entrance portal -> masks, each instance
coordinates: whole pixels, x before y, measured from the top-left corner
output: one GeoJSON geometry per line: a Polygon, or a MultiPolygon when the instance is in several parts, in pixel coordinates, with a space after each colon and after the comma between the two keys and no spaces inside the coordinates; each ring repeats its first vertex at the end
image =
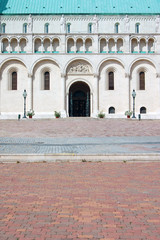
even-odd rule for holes
{"type": "Polygon", "coordinates": [[[69,116],[72,117],[89,117],[90,115],[90,89],[88,85],[86,83],[82,82],[77,82],[71,85],[69,92],[69,116]]]}

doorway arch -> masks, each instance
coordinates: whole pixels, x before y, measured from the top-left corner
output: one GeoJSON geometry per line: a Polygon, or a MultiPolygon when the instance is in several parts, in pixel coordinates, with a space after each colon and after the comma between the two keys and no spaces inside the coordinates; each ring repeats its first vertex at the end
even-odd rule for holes
{"type": "Polygon", "coordinates": [[[85,82],[79,81],[72,84],[69,90],[69,117],[90,117],[90,89],[88,85],[85,82]]]}

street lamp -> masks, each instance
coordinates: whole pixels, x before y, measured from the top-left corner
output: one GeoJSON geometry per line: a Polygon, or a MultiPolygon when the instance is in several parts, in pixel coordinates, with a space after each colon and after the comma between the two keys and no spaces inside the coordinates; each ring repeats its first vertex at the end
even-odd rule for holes
{"type": "Polygon", "coordinates": [[[27,93],[25,89],[24,90],[23,94],[24,100],[24,114],[23,118],[26,118],[26,101],[27,93]]]}
{"type": "Polygon", "coordinates": [[[132,118],[136,118],[135,115],[135,101],[136,93],[134,89],[133,89],[132,93],[133,101],[133,114],[132,118]]]}

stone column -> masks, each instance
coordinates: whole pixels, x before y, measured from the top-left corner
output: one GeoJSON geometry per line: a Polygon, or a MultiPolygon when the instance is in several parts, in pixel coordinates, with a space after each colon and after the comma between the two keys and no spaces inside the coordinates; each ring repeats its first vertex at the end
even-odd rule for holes
{"type": "Polygon", "coordinates": [[[106,44],[106,51],[108,54],[109,48],[109,41],[107,39],[106,44]]]}
{"type": "Polygon", "coordinates": [[[41,42],[41,50],[42,54],[44,50],[44,44],[43,46],[44,42],[42,40],[41,42]]]}
{"type": "Polygon", "coordinates": [[[148,40],[146,40],[146,51],[148,54],[149,51],[148,40]]]}
{"type": "Polygon", "coordinates": [[[50,51],[52,54],[53,48],[53,41],[50,41],[50,51]]]}
{"type": "Polygon", "coordinates": [[[115,53],[117,53],[117,39],[115,42],[115,53]]]}
{"type": "Polygon", "coordinates": [[[11,42],[9,40],[9,49],[8,51],[10,54],[11,50],[11,42]]]}
{"type": "Polygon", "coordinates": [[[29,72],[28,77],[28,84],[27,93],[27,97],[28,101],[27,102],[28,104],[27,109],[30,110],[30,109],[34,110],[33,107],[33,85],[32,76],[29,72]]]}
{"type": "Polygon", "coordinates": [[[76,41],[74,39],[74,47],[73,50],[75,54],[76,52],[76,41]]]}
{"type": "Polygon", "coordinates": [[[94,74],[94,83],[93,98],[93,116],[96,117],[98,113],[99,109],[99,76],[96,74],[94,74]]]}
{"type": "Polygon", "coordinates": [[[69,116],[69,93],[67,93],[66,98],[67,96],[66,103],[66,116],[69,116]]]}
{"type": "Polygon", "coordinates": [[[83,53],[85,53],[85,40],[83,38],[83,53]]]}
{"type": "Polygon", "coordinates": [[[18,54],[20,51],[20,41],[18,39],[18,54]]]}
{"type": "Polygon", "coordinates": [[[66,75],[65,74],[61,74],[61,78],[62,90],[62,112],[61,113],[62,117],[66,117],[66,75]]]}
{"type": "Polygon", "coordinates": [[[138,53],[140,53],[140,41],[138,41],[138,53]]]}

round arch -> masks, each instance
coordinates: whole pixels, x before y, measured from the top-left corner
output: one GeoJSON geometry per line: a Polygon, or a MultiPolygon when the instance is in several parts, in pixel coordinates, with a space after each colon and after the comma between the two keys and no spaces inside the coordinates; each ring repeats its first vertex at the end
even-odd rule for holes
{"type": "Polygon", "coordinates": [[[60,69],[62,72],[62,67],[60,63],[55,60],[51,58],[46,57],[48,58],[44,57],[42,58],[41,58],[34,62],[31,67],[30,70],[31,75],[33,75],[34,68],[35,68],[38,63],[49,60],[50,61],[57,65],[60,69]]]}
{"type": "Polygon", "coordinates": [[[103,63],[109,61],[114,61],[118,63],[125,69],[125,65],[124,64],[120,59],[114,58],[105,58],[107,59],[103,59],[98,65],[96,70],[96,74],[99,74],[100,69],[103,63]]]}
{"type": "Polygon", "coordinates": [[[89,87],[90,89],[90,93],[93,94],[93,89],[90,83],[90,82],[85,79],[81,78],[77,78],[73,80],[68,84],[66,91],[67,94],[69,94],[69,90],[71,86],[72,85],[77,82],[82,82],[86,83],[89,87]]]}
{"type": "Polygon", "coordinates": [[[129,67],[128,71],[130,75],[132,71],[132,68],[134,65],[135,64],[138,62],[143,61],[149,62],[151,64],[155,67],[157,74],[159,72],[158,69],[158,67],[154,61],[148,58],[138,58],[133,61],[132,62],[129,66],[129,67]]]}
{"type": "Polygon", "coordinates": [[[5,64],[11,61],[15,61],[13,60],[21,62],[26,68],[29,73],[29,69],[26,64],[22,59],[15,57],[17,58],[13,57],[9,57],[11,58],[8,58],[3,61],[2,62],[0,65],[0,70],[4,65],[5,64]]]}
{"type": "Polygon", "coordinates": [[[91,66],[92,69],[94,69],[94,67],[93,63],[89,60],[85,58],[78,57],[74,57],[76,58],[73,58],[67,62],[65,66],[64,65],[63,74],[67,74],[67,69],[71,63],[73,63],[80,60],[81,61],[83,61],[87,63],[91,66]]]}
{"type": "Polygon", "coordinates": [[[90,105],[91,105],[90,102],[91,94],[90,87],[85,81],[78,79],[80,80],[76,79],[78,80],[71,83],[70,86],[68,89],[69,93],[68,95],[69,97],[68,105],[69,103],[69,116],[72,117],[90,117],[91,112],[90,105]]]}

